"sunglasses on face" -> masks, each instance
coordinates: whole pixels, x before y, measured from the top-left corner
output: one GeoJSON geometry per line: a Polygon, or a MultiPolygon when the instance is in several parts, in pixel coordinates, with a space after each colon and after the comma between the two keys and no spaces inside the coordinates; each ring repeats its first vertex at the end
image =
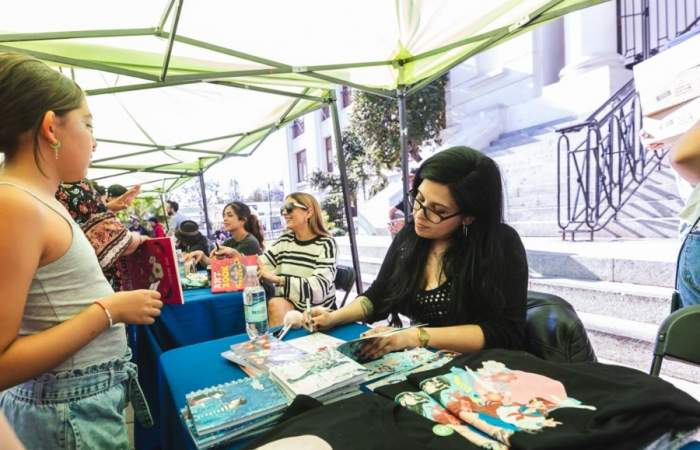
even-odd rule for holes
{"type": "Polygon", "coordinates": [[[287,202],[280,210],[281,215],[287,214],[291,214],[291,213],[295,208],[299,208],[304,210],[308,210],[307,206],[300,203],[294,202],[287,202]]]}

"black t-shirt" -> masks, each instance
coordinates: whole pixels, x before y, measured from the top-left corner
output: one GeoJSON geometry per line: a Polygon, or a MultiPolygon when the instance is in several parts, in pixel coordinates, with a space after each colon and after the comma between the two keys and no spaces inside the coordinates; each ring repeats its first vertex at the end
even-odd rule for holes
{"type": "Polygon", "coordinates": [[[524,352],[494,349],[461,356],[441,368],[411,375],[406,382],[380,387],[376,392],[388,399],[400,401],[409,393],[409,408],[421,403],[427,407],[417,410],[427,416],[440,418],[440,407],[465,422],[471,421],[479,427],[486,423],[498,427],[490,430],[495,436],[506,437],[513,449],[622,449],[641,449],[670,431],[687,431],[700,427],[700,403],[665,381],[633,369],[598,363],[551,363],[524,352]],[[439,407],[430,405],[431,398],[439,407]]]}
{"type": "Polygon", "coordinates": [[[258,240],[253,235],[249,233],[240,241],[236,241],[235,239],[231,238],[225,241],[224,241],[223,245],[227,247],[233,248],[243,255],[259,255],[263,252],[260,244],[258,240]]]}
{"type": "Polygon", "coordinates": [[[444,450],[474,450],[478,449],[455,433],[444,436],[433,431],[436,424],[396,404],[392,401],[373,394],[365,394],[323,406],[317,401],[305,396],[298,396],[289,408],[283,420],[272,430],[245,448],[254,449],[266,444],[275,442],[284,448],[295,449],[312,449],[331,448],[335,450],[381,450],[390,449],[413,450],[437,449],[444,450]]]}

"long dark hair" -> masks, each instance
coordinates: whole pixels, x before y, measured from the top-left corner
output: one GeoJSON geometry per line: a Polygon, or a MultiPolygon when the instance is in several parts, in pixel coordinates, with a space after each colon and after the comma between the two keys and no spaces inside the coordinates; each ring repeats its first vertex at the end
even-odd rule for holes
{"type": "Polygon", "coordinates": [[[256,215],[252,213],[250,207],[244,203],[237,201],[228,203],[224,208],[223,213],[228,207],[232,208],[239,219],[245,220],[244,229],[254,236],[259,242],[260,246],[264,248],[264,238],[261,226],[256,215]]]}
{"type": "MultiPolygon", "coordinates": [[[[452,147],[436,154],[425,161],[416,173],[412,188],[414,194],[424,179],[446,185],[461,213],[475,218],[466,236],[461,225],[457,228],[443,257],[443,270],[447,279],[451,281],[449,322],[462,323],[467,319],[487,316],[501,310],[506,301],[500,288],[499,271],[503,269],[505,259],[500,227],[503,220],[503,196],[500,172],[495,162],[478,151],[467,147],[452,147]]],[[[400,324],[398,312],[413,316],[416,293],[423,287],[425,265],[431,246],[431,240],[420,237],[416,234],[414,226],[409,222],[396,238],[399,249],[399,257],[390,276],[389,283],[392,288],[392,296],[386,300],[392,313],[391,323],[395,325],[400,324]]]]}

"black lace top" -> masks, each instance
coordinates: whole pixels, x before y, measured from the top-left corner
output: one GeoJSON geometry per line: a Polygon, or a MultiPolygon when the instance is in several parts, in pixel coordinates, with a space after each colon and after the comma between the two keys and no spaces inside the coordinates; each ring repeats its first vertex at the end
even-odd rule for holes
{"type": "Polygon", "coordinates": [[[422,290],[418,292],[416,296],[415,313],[413,320],[416,323],[428,323],[438,325],[444,324],[449,310],[451,282],[448,281],[437,287],[429,290],[422,290]]]}

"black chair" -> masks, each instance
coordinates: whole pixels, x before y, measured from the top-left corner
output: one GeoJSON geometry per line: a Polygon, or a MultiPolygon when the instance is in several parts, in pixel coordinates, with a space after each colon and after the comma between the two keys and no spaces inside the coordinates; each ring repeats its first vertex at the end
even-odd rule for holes
{"type": "Polygon", "coordinates": [[[596,357],[582,322],[571,305],[560,297],[550,294],[528,291],[526,329],[526,350],[531,353],[545,360],[556,362],[593,362],[597,361],[596,357]]]}
{"type": "Polygon", "coordinates": [[[654,351],[654,355],[650,372],[651,376],[658,376],[660,371],[663,360],[666,356],[693,364],[700,365],[700,305],[693,305],[679,309],[667,317],[660,326],[657,336],[654,351]]]}
{"type": "Polygon", "coordinates": [[[355,282],[355,272],[353,268],[346,266],[338,265],[334,282],[336,289],[346,292],[339,306],[340,309],[344,306],[351,291],[355,282]]]}

